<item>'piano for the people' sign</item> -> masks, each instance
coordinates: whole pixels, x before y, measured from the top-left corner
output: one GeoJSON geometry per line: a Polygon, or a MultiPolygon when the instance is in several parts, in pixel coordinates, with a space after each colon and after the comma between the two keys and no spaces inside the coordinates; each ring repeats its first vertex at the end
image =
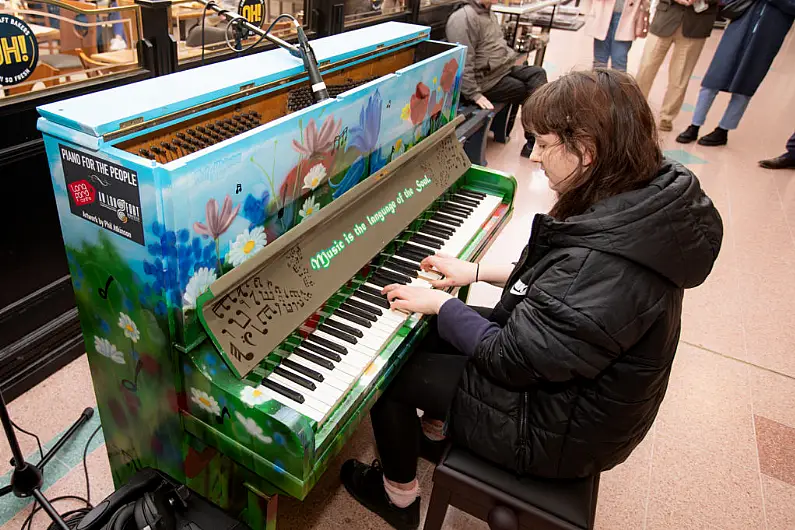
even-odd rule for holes
{"type": "Polygon", "coordinates": [[[359,185],[228,274],[216,281],[200,300],[200,318],[210,337],[238,377],[244,377],[291,333],[301,325],[338,290],[454,183],[469,168],[470,163],[455,135],[454,121],[359,185]]]}

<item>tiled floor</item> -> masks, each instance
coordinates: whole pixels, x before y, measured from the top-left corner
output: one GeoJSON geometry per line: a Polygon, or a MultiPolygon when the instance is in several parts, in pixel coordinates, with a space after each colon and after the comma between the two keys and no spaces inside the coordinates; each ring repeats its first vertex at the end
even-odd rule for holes
{"type": "MultiPolygon", "coordinates": [[[[795,123],[795,40],[791,33],[771,72],[752,102],[739,130],[730,133],[730,144],[720,149],[677,145],[672,139],[689,124],[699,85],[721,33],[717,31],[707,44],[690,87],[683,112],[675,122],[674,132],[661,135],[667,154],[688,164],[696,173],[724,216],[725,244],[712,275],[704,285],[686,294],[682,339],[668,393],[653,430],[625,463],[603,474],[596,526],[601,529],[795,530],[795,306],[795,171],[772,172],[757,168],[757,159],[779,155],[795,123]]],[[[65,429],[84,407],[94,405],[87,362],[82,358],[10,405],[17,423],[38,433],[46,442],[65,429]]],[[[489,166],[515,174],[520,182],[514,217],[492,248],[486,260],[504,260],[517,254],[525,241],[533,213],[547,209],[553,200],[543,176],[517,154],[521,145],[518,127],[510,144],[489,146],[489,166]]],[[[280,529],[377,529],[386,527],[352,500],[340,486],[333,466],[304,503],[280,500],[280,529]]],[[[546,63],[553,78],[574,68],[589,66],[591,42],[584,34],[554,31],[546,63]]],[[[54,483],[47,492],[51,496],[86,493],[83,475],[78,461],[87,433],[68,454],[53,463],[47,474],[54,483]]],[[[94,500],[110,492],[109,470],[100,434],[88,459],[94,500]]],[[[338,460],[375,457],[369,425],[364,423],[338,460]]],[[[0,530],[18,529],[30,510],[9,497],[0,500],[0,530]]],[[[450,529],[486,528],[485,524],[451,508],[445,526],[450,529]]],[[[499,292],[492,287],[477,285],[469,301],[483,305],[494,302],[499,292]]],[[[667,71],[663,68],[650,98],[655,109],[661,102],[667,71]]],[[[425,462],[420,469],[425,504],[431,488],[432,468],[425,462]]],[[[728,98],[719,95],[706,129],[713,127],[728,98]]],[[[637,41],[631,52],[630,71],[636,71],[643,43],[637,41]]],[[[0,462],[8,462],[8,449],[0,445],[0,462]]],[[[33,528],[46,528],[45,518],[38,515],[33,528]]],[[[22,437],[27,455],[36,445],[22,437]]],[[[58,506],[61,511],[77,504],[62,501],[58,506]]]]}

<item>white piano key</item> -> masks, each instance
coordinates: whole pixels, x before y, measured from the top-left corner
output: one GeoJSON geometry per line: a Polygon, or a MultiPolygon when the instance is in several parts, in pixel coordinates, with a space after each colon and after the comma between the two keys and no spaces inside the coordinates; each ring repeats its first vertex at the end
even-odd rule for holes
{"type": "Polygon", "coordinates": [[[301,394],[306,399],[305,404],[322,411],[324,413],[337,402],[342,392],[327,386],[325,387],[316,385],[316,389],[312,390],[304,387],[276,373],[271,373],[266,378],[301,394]]]}
{"type": "Polygon", "coordinates": [[[321,374],[324,378],[324,382],[328,382],[333,385],[343,390],[350,387],[354,381],[354,377],[336,368],[332,370],[327,369],[297,355],[290,354],[287,358],[305,367],[313,370],[321,374]]]}
{"type": "Polygon", "coordinates": [[[260,385],[258,389],[269,398],[282,404],[311,419],[319,423],[324,419],[326,412],[324,411],[318,410],[306,403],[300,403],[284,395],[260,385]]]}

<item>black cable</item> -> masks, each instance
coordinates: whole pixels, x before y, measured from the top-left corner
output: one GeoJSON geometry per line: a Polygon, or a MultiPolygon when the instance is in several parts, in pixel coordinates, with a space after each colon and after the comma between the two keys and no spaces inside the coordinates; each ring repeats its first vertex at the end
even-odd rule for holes
{"type": "Polygon", "coordinates": [[[92,440],[101,428],[101,422],[91,435],[86,443],[84,447],[83,454],[83,466],[85,477],[86,482],[87,504],[91,504],[90,480],[87,468],[87,457],[88,449],[92,440]]]}
{"type": "MultiPolygon", "coordinates": [[[[86,504],[86,507],[68,511],[60,515],[70,529],[75,529],[82,520],[93,508],[91,501],[90,484],[90,478],[88,473],[87,464],[88,449],[93,439],[101,428],[101,423],[92,433],[85,444],[82,457],[84,474],[86,482],[86,488],[87,498],[83,498],[79,496],[70,496],[72,495],[57,497],[48,501],[52,503],[65,500],[77,500],[86,504]]],[[[23,524],[20,530],[31,530],[34,516],[43,509],[40,505],[36,505],[23,524]]],[[[59,526],[53,522],[49,525],[48,530],[59,530],[59,526]]],[[[25,432],[20,429],[20,431],[39,439],[35,434],[25,432]]],[[[20,428],[15,426],[18,430],[20,428]]]]}
{"type": "Polygon", "coordinates": [[[38,436],[21,428],[15,422],[11,421],[12,426],[22,433],[34,438],[36,440],[41,459],[43,460],[44,456],[40,439],[38,436]]]}

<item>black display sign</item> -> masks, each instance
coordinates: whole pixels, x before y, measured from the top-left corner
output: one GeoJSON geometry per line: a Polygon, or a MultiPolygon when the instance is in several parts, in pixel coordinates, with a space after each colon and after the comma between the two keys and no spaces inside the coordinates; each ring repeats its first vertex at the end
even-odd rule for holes
{"type": "Polygon", "coordinates": [[[0,85],[10,86],[18,84],[24,81],[34,73],[39,57],[38,43],[32,29],[22,20],[10,15],[0,14],[0,85]]]}
{"type": "MultiPolygon", "coordinates": [[[[265,20],[265,0],[240,0],[238,7],[238,13],[254,26],[261,27],[265,20]]],[[[244,31],[244,36],[250,36],[250,31],[244,31]]]]}
{"type": "Polygon", "coordinates": [[[72,213],[103,228],[144,246],[143,225],[138,178],[136,172],[93,156],[59,144],[63,171],[72,213]]]}

